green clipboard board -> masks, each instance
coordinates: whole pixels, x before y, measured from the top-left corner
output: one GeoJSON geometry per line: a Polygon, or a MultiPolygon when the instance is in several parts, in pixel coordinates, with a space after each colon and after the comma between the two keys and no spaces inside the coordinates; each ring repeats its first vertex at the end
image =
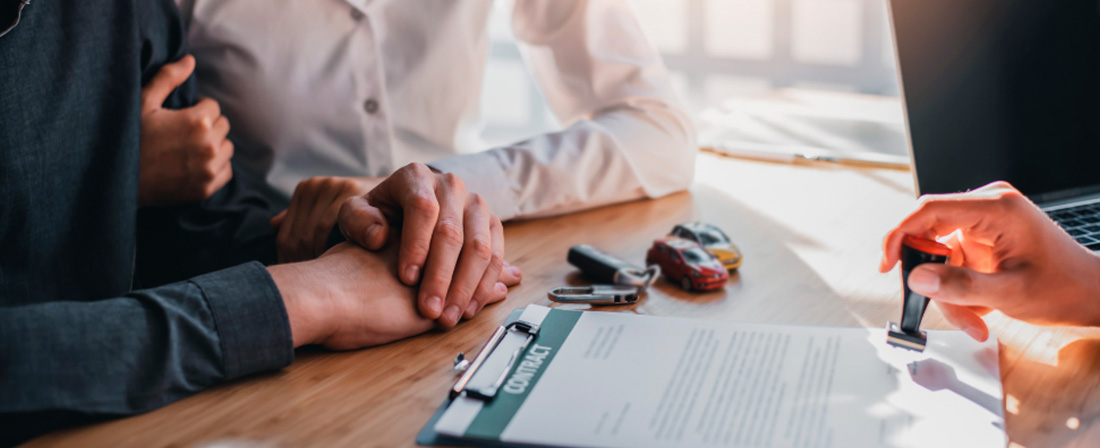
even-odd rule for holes
{"type": "MultiPolygon", "coordinates": [[[[434,430],[435,426],[453,401],[449,398],[444,400],[440,406],[417,435],[416,444],[423,446],[468,446],[534,448],[555,448],[547,445],[513,444],[494,440],[476,439],[471,439],[441,435],[434,430]]],[[[504,326],[519,320],[525,308],[520,308],[512,311],[505,320],[504,326]]]]}

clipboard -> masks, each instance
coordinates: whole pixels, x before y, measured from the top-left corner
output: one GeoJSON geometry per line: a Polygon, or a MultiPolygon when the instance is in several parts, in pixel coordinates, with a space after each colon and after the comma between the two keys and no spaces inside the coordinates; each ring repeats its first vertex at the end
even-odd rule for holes
{"type": "MultiPolygon", "coordinates": [[[[495,349],[499,340],[505,332],[517,327],[530,333],[530,324],[523,327],[518,323],[525,308],[519,308],[512,311],[507,317],[504,322],[482,348],[478,355],[451,389],[447,397],[417,435],[416,444],[423,446],[476,446],[499,447],[543,447],[538,445],[518,445],[501,442],[485,441],[477,441],[442,435],[435,431],[436,425],[456,397],[469,385],[469,380],[484,366],[484,361],[495,349]],[[479,358],[483,359],[481,363],[477,362],[479,358]],[[460,387],[457,393],[455,387],[460,387]]],[[[531,340],[537,337],[537,326],[531,340]]],[[[484,395],[484,392],[478,391],[474,394],[484,395]]],[[[509,372],[505,371],[502,376],[509,372]]]]}
{"type": "Polygon", "coordinates": [[[582,315],[582,311],[560,310],[537,306],[514,310],[483,346],[469,367],[450,389],[445,400],[417,437],[417,443],[423,445],[487,446],[502,447],[549,447],[553,446],[536,443],[511,443],[491,437],[478,437],[479,433],[491,433],[503,430],[517,413],[529,393],[533,390],[582,315]],[[462,422],[468,430],[463,437],[440,434],[436,429],[441,423],[445,426],[456,421],[447,419],[448,412],[456,409],[472,411],[474,418],[462,422]],[[525,385],[522,390],[518,390],[517,378],[525,385]],[[532,361],[538,361],[538,369],[533,368],[532,361]]]}

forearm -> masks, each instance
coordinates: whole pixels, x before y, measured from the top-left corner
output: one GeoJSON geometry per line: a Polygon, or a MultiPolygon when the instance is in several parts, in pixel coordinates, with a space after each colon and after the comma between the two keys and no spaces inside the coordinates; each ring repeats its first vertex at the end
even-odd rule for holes
{"type": "MultiPolygon", "coordinates": [[[[279,293],[262,265],[248,264],[158,288],[92,302],[53,302],[0,309],[0,388],[0,421],[19,421],[16,417],[54,412],[90,418],[129,415],[154,409],[185,397],[220,382],[261,371],[283,367],[293,360],[290,331],[279,293]]],[[[33,435],[5,423],[0,433],[5,440],[33,435]]]]}
{"type": "Polygon", "coordinates": [[[617,0],[595,2],[562,0],[534,0],[515,3],[512,19],[513,28],[543,94],[558,120],[568,126],[560,132],[538,136],[511,146],[468,156],[457,156],[431,163],[439,169],[456,173],[465,180],[469,189],[486,197],[491,211],[502,219],[549,216],[646,197],[658,197],[688,188],[694,175],[694,156],[697,152],[695,130],[690,118],[679,104],[666,69],[625,2],[617,0]]]}
{"type": "Polygon", "coordinates": [[[693,179],[696,148],[694,127],[680,110],[658,99],[638,99],[625,102],[590,119],[578,121],[562,131],[538,136],[511,146],[489,150],[481,153],[454,156],[431,163],[436,169],[457,174],[465,180],[468,189],[485,197],[489,203],[491,211],[502,219],[538,217],[561,214],[646,197],[655,198],[686,189],[693,179]]]}

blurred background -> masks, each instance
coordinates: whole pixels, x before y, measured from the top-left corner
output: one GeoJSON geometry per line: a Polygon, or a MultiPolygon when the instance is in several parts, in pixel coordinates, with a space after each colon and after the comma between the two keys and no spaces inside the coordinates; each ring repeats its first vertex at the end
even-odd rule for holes
{"type": "MultiPolygon", "coordinates": [[[[788,88],[808,91],[861,93],[885,97],[888,106],[898,109],[888,120],[900,122],[900,105],[895,106],[898,89],[893,48],[885,0],[627,0],[652,43],[662,55],[673,77],[674,86],[684,103],[697,120],[704,111],[730,105],[730,98],[757,98],[788,88]]],[[[483,89],[482,105],[484,125],[482,140],[489,145],[501,145],[538,133],[560,128],[527,70],[513,37],[506,2],[498,2],[490,21],[490,58],[485,83],[494,87],[483,89]]]]}

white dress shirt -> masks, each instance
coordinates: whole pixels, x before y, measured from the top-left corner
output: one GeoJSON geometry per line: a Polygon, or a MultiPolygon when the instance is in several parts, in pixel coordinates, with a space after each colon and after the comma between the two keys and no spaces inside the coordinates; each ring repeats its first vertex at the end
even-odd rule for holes
{"type": "Polygon", "coordinates": [[[457,173],[471,191],[481,194],[501,219],[552,215],[644,197],[657,197],[685,189],[693,177],[696,150],[694,126],[678,102],[658,53],[648,42],[627,4],[620,0],[516,0],[511,6],[513,29],[525,58],[550,106],[565,129],[498,148],[471,148],[478,131],[480,91],[489,51],[488,22],[493,0],[177,0],[188,25],[191,49],[197,60],[200,92],[219,101],[237,142],[236,161],[263,175],[280,192],[289,196],[299,181],[312,176],[385,176],[409,162],[424,162],[441,171],[457,173]]]}

